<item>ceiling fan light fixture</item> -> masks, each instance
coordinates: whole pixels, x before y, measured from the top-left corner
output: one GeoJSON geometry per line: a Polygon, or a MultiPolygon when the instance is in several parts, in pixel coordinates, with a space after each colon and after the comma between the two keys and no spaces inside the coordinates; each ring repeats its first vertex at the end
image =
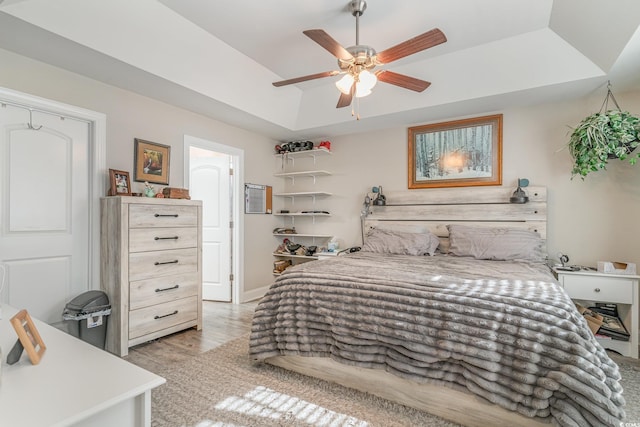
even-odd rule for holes
{"type": "Polygon", "coordinates": [[[374,86],[378,83],[378,79],[375,74],[368,70],[362,70],[358,76],[359,83],[369,90],[373,89],[374,86]]]}
{"type": "Polygon", "coordinates": [[[372,47],[359,43],[359,20],[367,6],[365,0],[350,0],[349,10],[356,19],[356,34],[355,45],[345,48],[322,29],[313,29],[302,31],[305,35],[334,56],[338,62],[339,70],[322,72],[271,83],[277,87],[300,83],[306,81],[345,74],[335,85],[341,93],[335,108],[343,108],[351,105],[353,97],[362,97],[371,94],[373,88],[379,80],[386,83],[417,92],[421,92],[430,86],[430,82],[386,70],[378,70],[375,74],[370,71],[378,66],[382,66],[438,45],[447,41],[446,37],[438,27],[386,49],[378,54],[372,47]]]}
{"type": "Polygon", "coordinates": [[[356,98],[360,98],[365,97],[371,94],[373,92],[370,90],[366,90],[358,89],[358,86],[360,85],[356,85],[356,91],[355,96],[356,98]]]}
{"type": "Polygon", "coordinates": [[[377,81],[376,75],[372,73],[367,70],[364,70],[359,73],[356,83],[355,97],[359,98],[367,96],[372,93],[372,88],[376,85],[377,81]]]}
{"type": "Polygon", "coordinates": [[[336,86],[340,92],[346,95],[350,93],[354,80],[354,76],[349,73],[347,73],[339,80],[335,83],[336,86]]]}

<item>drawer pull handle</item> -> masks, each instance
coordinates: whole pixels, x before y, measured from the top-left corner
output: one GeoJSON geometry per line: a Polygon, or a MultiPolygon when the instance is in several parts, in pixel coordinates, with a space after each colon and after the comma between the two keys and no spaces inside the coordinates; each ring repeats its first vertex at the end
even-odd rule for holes
{"type": "Polygon", "coordinates": [[[158,315],[154,316],[154,320],[156,320],[167,317],[172,316],[178,314],[178,310],[176,310],[173,312],[168,314],[162,315],[158,315]]]}
{"type": "Polygon", "coordinates": [[[171,290],[178,289],[179,287],[179,285],[177,283],[176,285],[171,287],[165,288],[158,288],[154,291],[157,293],[171,290]]]}
{"type": "Polygon", "coordinates": [[[180,216],[177,214],[159,214],[157,213],[153,215],[157,218],[158,217],[173,217],[177,218],[180,216]]]}
{"type": "Polygon", "coordinates": [[[167,237],[156,237],[158,236],[154,237],[154,240],[178,240],[179,238],[179,236],[167,237]]]}
{"type": "Polygon", "coordinates": [[[600,288],[596,288],[593,290],[597,293],[598,293],[602,290],[600,288]]]}
{"type": "Polygon", "coordinates": [[[171,260],[173,261],[159,262],[155,262],[155,264],[156,266],[170,264],[176,264],[180,261],[178,260],[171,260]]]}

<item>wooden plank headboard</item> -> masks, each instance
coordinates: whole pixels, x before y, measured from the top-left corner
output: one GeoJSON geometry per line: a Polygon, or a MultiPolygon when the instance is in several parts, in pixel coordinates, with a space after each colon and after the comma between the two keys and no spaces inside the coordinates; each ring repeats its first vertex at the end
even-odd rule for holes
{"type": "Polygon", "coordinates": [[[470,187],[468,188],[450,188],[393,192],[385,192],[387,204],[383,206],[370,205],[370,213],[365,220],[365,231],[370,229],[381,223],[390,224],[404,224],[423,225],[440,238],[443,247],[448,249],[448,224],[464,224],[478,226],[525,229],[537,232],[545,241],[547,232],[547,187],[528,187],[524,189],[529,198],[529,202],[524,204],[510,204],[509,200],[516,188],[506,187],[470,187]]]}

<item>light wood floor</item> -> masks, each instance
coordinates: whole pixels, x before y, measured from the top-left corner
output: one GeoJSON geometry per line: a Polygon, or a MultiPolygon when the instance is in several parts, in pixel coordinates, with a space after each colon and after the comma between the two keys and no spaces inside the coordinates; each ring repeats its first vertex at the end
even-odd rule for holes
{"type": "Polygon", "coordinates": [[[249,332],[252,318],[257,302],[237,304],[203,301],[203,327],[200,332],[192,328],[133,347],[129,349],[129,355],[124,359],[155,373],[159,367],[166,366],[173,363],[186,360],[243,335],[249,332]]]}

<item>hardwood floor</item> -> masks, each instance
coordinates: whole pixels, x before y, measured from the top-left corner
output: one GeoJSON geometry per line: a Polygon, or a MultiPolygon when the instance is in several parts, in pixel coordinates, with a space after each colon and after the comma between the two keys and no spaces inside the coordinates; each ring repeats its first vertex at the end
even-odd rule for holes
{"type": "Polygon", "coordinates": [[[126,360],[152,372],[157,372],[158,368],[177,362],[183,361],[237,338],[249,332],[252,318],[257,302],[237,304],[203,301],[203,327],[200,332],[192,328],[145,343],[130,348],[126,360]]]}

